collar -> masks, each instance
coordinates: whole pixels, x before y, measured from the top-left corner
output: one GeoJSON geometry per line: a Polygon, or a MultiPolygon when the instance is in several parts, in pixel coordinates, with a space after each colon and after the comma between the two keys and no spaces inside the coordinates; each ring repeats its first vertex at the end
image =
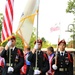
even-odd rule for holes
{"type": "Polygon", "coordinates": [[[53,53],[51,54],[49,55],[51,56],[55,54],[53,53]]]}
{"type": "Polygon", "coordinates": [[[12,49],[14,52],[15,47],[16,46],[9,48],[12,49]]]}
{"type": "Polygon", "coordinates": [[[65,52],[65,49],[64,51],[60,51],[60,55],[62,52],[64,56],[65,52]]]}

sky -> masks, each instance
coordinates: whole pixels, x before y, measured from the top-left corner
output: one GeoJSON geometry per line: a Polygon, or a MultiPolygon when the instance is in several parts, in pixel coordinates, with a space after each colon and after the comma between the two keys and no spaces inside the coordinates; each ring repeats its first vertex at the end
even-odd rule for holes
{"type": "MultiPolygon", "coordinates": [[[[67,30],[68,26],[68,25],[73,23],[73,18],[74,18],[73,14],[67,13],[66,12],[67,4],[68,0],[40,0],[39,12],[39,16],[38,31],[38,35],[39,37],[43,37],[47,40],[53,44],[56,44],[58,40],[59,35],[60,35],[60,39],[65,39],[67,43],[70,39],[70,34],[72,33],[68,32],[64,32],[67,30]],[[54,32],[50,32],[50,28],[54,26],[56,25],[60,27],[60,30],[54,32]]],[[[26,4],[28,0],[14,0],[14,15],[13,28],[13,32],[15,33],[19,24],[20,18],[23,11],[25,10],[26,4]]],[[[6,0],[0,0],[0,13],[3,13],[4,15],[4,11],[6,0]]],[[[35,17],[34,27],[36,27],[37,23],[36,24],[36,19],[35,17]]]]}

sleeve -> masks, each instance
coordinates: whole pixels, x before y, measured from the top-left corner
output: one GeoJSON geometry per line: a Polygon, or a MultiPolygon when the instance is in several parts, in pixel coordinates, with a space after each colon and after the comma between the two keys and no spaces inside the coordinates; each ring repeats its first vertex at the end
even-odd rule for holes
{"type": "Polygon", "coordinates": [[[69,63],[70,61],[68,69],[69,71],[69,75],[73,75],[73,58],[71,54],[69,54],[70,56],[69,63]]]}
{"type": "Polygon", "coordinates": [[[34,54],[31,52],[30,52],[28,57],[28,61],[32,62],[30,63],[35,63],[35,54],[34,54]]]}
{"type": "Polygon", "coordinates": [[[46,73],[49,69],[50,67],[48,57],[46,53],[45,52],[46,58],[44,55],[43,57],[45,58],[44,62],[44,66],[41,70],[41,72],[46,73]]]}
{"type": "Polygon", "coordinates": [[[6,56],[6,50],[4,49],[1,53],[1,57],[5,58],[6,56]]]}
{"type": "Polygon", "coordinates": [[[19,71],[24,64],[24,58],[23,51],[21,50],[19,50],[19,60],[18,64],[16,64],[15,68],[14,66],[14,71],[19,71]]]}

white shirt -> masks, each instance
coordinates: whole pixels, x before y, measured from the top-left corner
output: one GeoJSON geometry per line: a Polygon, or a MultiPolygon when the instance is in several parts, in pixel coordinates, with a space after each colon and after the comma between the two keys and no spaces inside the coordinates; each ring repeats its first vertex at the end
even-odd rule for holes
{"type": "Polygon", "coordinates": [[[65,53],[65,49],[64,51],[60,51],[60,55],[62,55],[63,52],[63,57],[65,53]]]}
{"type": "Polygon", "coordinates": [[[9,48],[12,49],[14,52],[15,47],[16,46],[9,48]]]}

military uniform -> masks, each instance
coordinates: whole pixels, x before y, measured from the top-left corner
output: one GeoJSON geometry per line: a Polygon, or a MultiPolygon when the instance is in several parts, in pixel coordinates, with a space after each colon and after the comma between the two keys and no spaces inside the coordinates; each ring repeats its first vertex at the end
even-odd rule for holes
{"type": "MultiPolygon", "coordinates": [[[[14,72],[11,74],[10,75],[16,75],[20,75],[20,69],[24,64],[24,58],[22,50],[17,48],[16,46],[13,51],[12,49],[11,52],[11,57],[10,55],[11,61],[11,65],[14,69],[14,72]]],[[[5,58],[5,65],[3,70],[3,74],[1,75],[9,75],[8,72],[7,74],[7,70],[9,66],[9,50],[6,50],[4,49],[1,54],[1,56],[5,58]]]]}
{"type": "MultiPolygon", "coordinates": [[[[53,69],[55,70],[55,74],[53,75],[73,75],[73,58],[71,54],[66,51],[65,50],[66,44],[65,40],[61,40],[58,44],[58,50],[59,48],[58,55],[56,52],[57,56],[57,60],[56,58],[57,62],[56,65],[57,67],[56,70],[54,66],[53,69]]],[[[54,57],[52,64],[55,64],[55,59],[54,57]]]]}
{"type": "MultiPolygon", "coordinates": [[[[69,52],[70,57],[69,59],[68,54],[65,50],[65,52],[63,56],[59,53],[61,52],[58,52],[57,63],[57,67],[58,67],[56,71],[55,69],[55,74],[53,75],[73,75],[73,59],[71,54],[69,52]]],[[[53,63],[55,62],[54,60],[53,63]]]]}
{"type": "MultiPolygon", "coordinates": [[[[47,55],[46,56],[45,58],[44,56],[44,52],[42,51],[38,52],[37,53],[37,66],[39,69],[40,71],[41,69],[41,74],[39,75],[46,75],[46,73],[49,69],[49,63],[47,55]],[[46,59],[46,57],[47,57],[47,58],[46,59]]],[[[29,75],[33,75],[34,71],[35,64],[36,58],[36,53],[32,54],[34,53],[31,52],[28,58],[28,59],[31,63],[30,70],[29,71],[29,75]]]]}

